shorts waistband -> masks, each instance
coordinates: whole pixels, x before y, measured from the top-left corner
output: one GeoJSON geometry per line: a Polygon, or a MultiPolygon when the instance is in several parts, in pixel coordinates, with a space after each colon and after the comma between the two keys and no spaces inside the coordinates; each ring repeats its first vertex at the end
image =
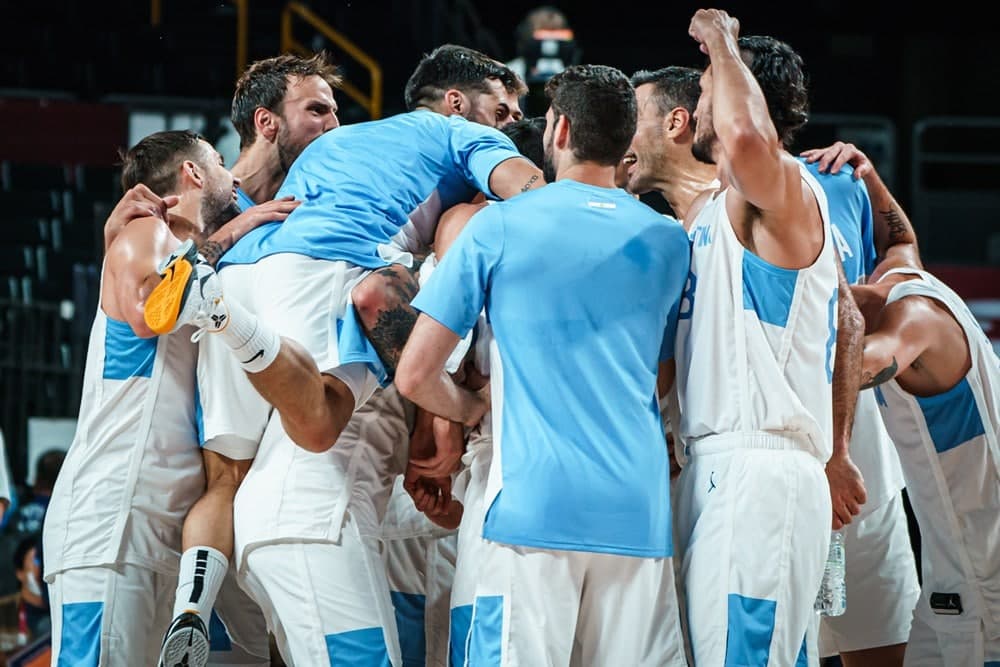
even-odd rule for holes
{"type": "Polygon", "coordinates": [[[742,449],[793,450],[815,455],[814,449],[806,436],[795,432],[781,433],[757,431],[755,432],[739,432],[719,434],[708,436],[694,440],[688,441],[685,451],[687,457],[713,454],[729,450],[742,449]]]}

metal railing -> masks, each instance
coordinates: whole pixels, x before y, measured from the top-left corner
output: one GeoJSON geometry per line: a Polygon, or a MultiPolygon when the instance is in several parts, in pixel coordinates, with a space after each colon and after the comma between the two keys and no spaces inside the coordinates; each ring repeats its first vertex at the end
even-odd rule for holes
{"type": "Polygon", "coordinates": [[[913,125],[910,179],[912,207],[910,216],[922,245],[922,250],[928,251],[936,261],[951,261],[1000,264],[1000,189],[996,185],[1000,170],[1000,117],[971,117],[937,116],[920,119],[913,125]]]}
{"type": "Polygon", "coordinates": [[[366,110],[372,119],[381,118],[383,99],[383,77],[380,65],[355,44],[300,2],[289,2],[282,13],[281,26],[281,52],[290,52],[305,56],[312,55],[312,51],[295,39],[293,32],[293,19],[297,17],[307,23],[366,69],[370,77],[370,94],[367,94],[351,82],[345,79],[342,83],[341,89],[366,110]]]}

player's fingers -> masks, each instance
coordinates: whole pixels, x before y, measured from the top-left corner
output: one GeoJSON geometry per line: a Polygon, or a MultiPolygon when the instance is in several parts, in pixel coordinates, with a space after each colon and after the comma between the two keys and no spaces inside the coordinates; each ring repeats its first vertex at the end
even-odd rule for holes
{"type": "Polygon", "coordinates": [[[846,503],[847,510],[849,511],[851,517],[858,515],[860,512],[860,505],[852,499],[848,499],[846,503]]]}
{"type": "Polygon", "coordinates": [[[175,195],[169,195],[161,199],[163,209],[168,209],[172,208],[179,203],[179,196],[175,195]]]}
{"type": "Polygon", "coordinates": [[[801,152],[799,155],[807,161],[805,162],[811,163],[815,162],[821,154],[821,151],[818,149],[809,149],[801,152]]]}

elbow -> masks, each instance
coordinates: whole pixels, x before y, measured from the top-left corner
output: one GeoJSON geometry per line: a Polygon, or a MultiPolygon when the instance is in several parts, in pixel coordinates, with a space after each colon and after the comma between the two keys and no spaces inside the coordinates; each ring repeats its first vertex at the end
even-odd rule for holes
{"type": "Polygon", "coordinates": [[[401,358],[395,375],[394,382],[399,393],[405,398],[416,403],[416,398],[420,392],[422,375],[413,360],[411,356],[406,354],[404,348],[404,352],[401,358]]]}

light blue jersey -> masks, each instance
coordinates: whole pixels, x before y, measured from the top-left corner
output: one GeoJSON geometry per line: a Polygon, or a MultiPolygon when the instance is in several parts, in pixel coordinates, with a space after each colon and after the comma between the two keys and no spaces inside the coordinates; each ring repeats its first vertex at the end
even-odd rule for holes
{"type": "Polygon", "coordinates": [[[821,186],[827,197],[833,238],[843,264],[847,281],[851,284],[862,284],[874,269],[876,257],[873,234],[873,217],[870,199],[863,180],[853,178],[853,167],[845,164],[837,174],[823,173],[818,170],[818,162],[808,163],[800,159],[821,186]]]}
{"type": "Polygon", "coordinates": [[[368,269],[388,265],[378,250],[410,226],[423,243],[430,243],[439,214],[456,203],[467,202],[479,191],[489,193],[489,178],[495,166],[507,159],[520,156],[511,141],[498,130],[460,118],[424,110],[400,114],[386,119],[346,126],[326,133],[311,142],[292,165],[276,198],[291,195],[302,202],[283,223],[270,223],[257,228],[238,241],[221,259],[219,268],[229,264],[252,264],[271,254],[294,253],[325,260],[342,260],[368,269]]]}
{"type": "Polygon", "coordinates": [[[482,536],[497,542],[549,549],[587,551],[657,558],[672,555],[668,457],[655,393],[658,363],[672,357],[679,305],[690,262],[690,246],[683,228],[621,191],[595,187],[564,179],[477,212],[412,304],[462,337],[473,327],[484,304],[496,341],[496,358],[491,359],[494,438],[494,457],[486,494],[487,512],[482,536]]]}
{"type": "Polygon", "coordinates": [[[242,213],[243,212],[256,205],[255,203],[242,188],[237,188],[237,205],[242,213]]]}

